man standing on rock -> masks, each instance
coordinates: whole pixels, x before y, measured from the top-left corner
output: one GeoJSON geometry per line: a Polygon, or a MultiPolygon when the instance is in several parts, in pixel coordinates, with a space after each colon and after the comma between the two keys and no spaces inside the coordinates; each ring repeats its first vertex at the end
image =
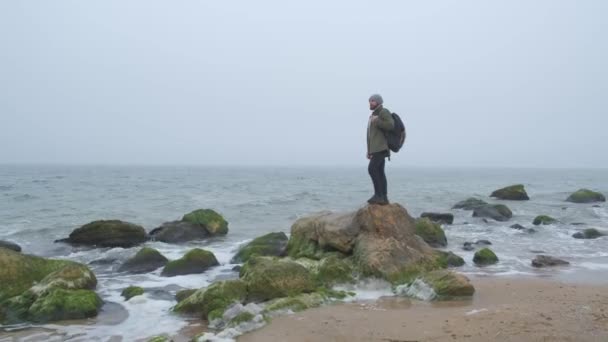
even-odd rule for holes
{"type": "Polygon", "coordinates": [[[390,154],[388,144],[383,130],[391,130],[394,126],[394,120],[389,110],[383,107],[383,98],[378,94],[374,94],[369,99],[370,110],[373,111],[369,119],[367,133],[367,158],[370,160],[368,170],[372,180],[374,188],[374,194],[367,202],[371,204],[376,204],[385,205],[389,203],[387,195],[387,181],[385,173],[385,160],[390,154]]]}

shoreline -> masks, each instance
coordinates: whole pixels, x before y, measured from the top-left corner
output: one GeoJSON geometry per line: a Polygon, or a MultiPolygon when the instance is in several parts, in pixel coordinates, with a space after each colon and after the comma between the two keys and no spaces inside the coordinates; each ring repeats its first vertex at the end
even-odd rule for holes
{"type": "Polygon", "coordinates": [[[238,342],[275,341],[518,341],[608,341],[608,284],[590,284],[547,278],[517,276],[501,278],[493,277],[471,277],[471,281],[477,290],[471,299],[436,302],[424,302],[402,297],[384,297],[374,301],[362,301],[350,303],[339,303],[276,317],[265,327],[238,337],[238,342]]]}

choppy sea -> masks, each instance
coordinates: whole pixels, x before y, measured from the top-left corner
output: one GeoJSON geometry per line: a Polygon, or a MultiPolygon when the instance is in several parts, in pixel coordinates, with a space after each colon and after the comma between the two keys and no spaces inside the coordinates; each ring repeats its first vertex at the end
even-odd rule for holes
{"type": "MultiPolygon", "coordinates": [[[[181,288],[200,288],[216,280],[236,276],[229,261],[240,245],[257,236],[276,231],[289,232],[291,224],[299,217],[322,210],[349,211],[361,207],[373,192],[365,164],[360,167],[302,167],[298,168],[149,166],[70,166],[2,165],[0,169],[0,239],[18,243],[26,253],[87,263],[102,259],[110,262],[90,264],[98,278],[97,291],[106,303],[99,317],[93,320],[38,326],[0,327],[0,342],[18,330],[35,330],[28,339],[83,341],[131,341],[165,333],[174,333],[191,323],[169,312],[174,304],[173,294],[181,288]],[[127,275],[114,272],[117,266],[136,252],[140,247],[92,249],[73,247],[52,242],[68,236],[72,230],[91,221],[101,219],[118,219],[142,225],[149,231],[167,221],[179,219],[186,213],[199,208],[211,208],[221,213],[229,221],[229,234],[224,237],[181,245],[147,242],[170,259],[177,259],[192,247],[202,247],[213,251],[222,265],[203,274],[167,278],[159,276],[160,271],[143,275],[127,275]],[[125,303],[120,294],[121,290],[130,285],[142,286],[147,290],[144,296],[125,303]]],[[[551,277],[567,281],[596,282],[608,283],[608,236],[592,240],[576,240],[570,236],[585,227],[608,231],[608,209],[606,203],[576,204],[565,202],[569,194],[580,188],[589,188],[608,195],[608,169],[453,169],[397,168],[387,164],[390,200],[401,204],[416,218],[423,212],[452,212],[455,216],[455,224],[445,226],[449,250],[461,255],[468,263],[458,271],[477,276],[508,276],[521,275],[551,277]],[[492,203],[503,203],[510,207],[515,216],[508,222],[488,222],[472,217],[470,211],[450,210],[454,204],[469,197],[477,197],[492,203]],[[462,249],[463,242],[489,239],[500,261],[497,265],[480,268],[472,264],[473,253],[462,249]],[[494,200],[488,197],[493,190],[517,183],[524,184],[531,200],[522,202],[494,200]],[[548,270],[538,270],[531,267],[530,260],[540,252],[570,261],[571,266],[548,270]],[[538,227],[532,225],[533,218],[541,214],[550,215],[560,222],[538,227]],[[535,229],[535,233],[508,228],[515,223],[535,229]]],[[[390,293],[387,289],[368,286],[358,290],[359,298],[369,298],[390,293]]]]}

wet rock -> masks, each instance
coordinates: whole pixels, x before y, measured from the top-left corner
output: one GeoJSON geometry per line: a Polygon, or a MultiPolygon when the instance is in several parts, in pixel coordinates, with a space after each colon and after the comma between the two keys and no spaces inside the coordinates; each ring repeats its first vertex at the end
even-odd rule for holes
{"type": "Polygon", "coordinates": [[[231,263],[240,263],[245,262],[254,255],[261,256],[285,256],[288,238],[284,232],[276,232],[274,233],[270,233],[259,237],[242,247],[232,259],[231,263]]]}
{"type": "Polygon", "coordinates": [[[72,244],[99,247],[121,247],[125,248],[135,246],[146,241],[147,237],[146,233],[143,227],[130,223],[117,220],[101,220],[94,221],[74,230],[66,239],[57,240],[56,242],[64,242],[72,244]]]}
{"type": "Polygon", "coordinates": [[[0,315],[4,324],[10,324],[28,321],[41,323],[45,322],[92,317],[96,315],[103,302],[93,290],[97,283],[95,275],[84,265],[70,261],[47,259],[20,253],[0,247],[0,315]]]}
{"type": "Polygon", "coordinates": [[[469,279],[465,276],[448,270],[437,270],[425,274],[421,277],[423,281],[432,287],[439,299],[448,298],[470,296],[474,294],[475,290],[469,279]]]}
{"type": "Polygon", "coordinates": [[[121,292],[121,296],[125,298],[125,301],[127,301],[133,297],[144,294],[144,292],[143,288],[135,286],[130,286],[126,288],[121,292]]]}
{"type": "Polygon", "coordinates": [[[228,222],[219,214],[213,210],[209,209],[199,209],[185,215],[182,219],[183,222],[188,222],[199,225],[205,228],[211,236],[220,235],[226,235],[228,232],[228,222]]]}
{"type": "Polygon", "coordinates": [[[542,267],[547,267],[563,265],[569,265],[569,262],[556,258],[546,255],[537,255],[532,261],[531,263],[533,267],[541,268],[542,267]]]}
{"type": "Polygon", "coordinates": [[[604,202],[607,200],[603,194],[587,189],[579,189],[579,190],[571,194],[565,201],[576,203],[587,203],[600,202],[604,202]]]}
{"type": "Polygon", "coordinates": [[[354,281],[354,266],[351,258],[341,258],[336,255],[332,255],[321,260],[315,271],[313,273],[318,283],[322,284],[328,287],[331,287],[338,284],[353,283],[354,281]]]}
{"type": "Polygon", "coordinates": [[[119,272],[140,273],[146,273],[151,272],[159,268],[164,266],[168,263],[168,259],[155,249],[149,247],[145,247],[139,250],[135,256],[127,260],[118,270],[119,272]]]}
{"type": "Polygon", "coordinates": [[[508,221],[512,216],[512,212],[508,207],[504,205],[499,204],[497,205],[487,205],[475,208],[472,216],[475,217],[490,218],[497,221],[508,221]]]}
{"type": "Polygon", "coordinates": [[[492,245],[492,244],[489,240],[481,239],[482,240],[477,240],[475,243],[476,245],[481,246],[488,245],[492,245]]]}
{"type": "Polygon", "coordinates": [[[168,262],[162,271],[161,276],[171,277],[172,276],[203,273],[211,267],[219,265],[219,263],[213,253],[209,251],[197,248],[189,251],[180,259],[168,262]]]}
{"type": "Polygon", "coordinates": [[[459,202],[452,207],[452,209],[475,210],[473,209],[487,205],[488,203],[482,200],[475,198],[469,198],[465,200],[460,202],[459,202]]]}
{"type": "Polygon", "coordinates": [[[533,224],[536,225],[547,225],[552,224],[557,222],[557,220],[549,216],[545,215],[539,215],[533,220],[533,224]]]}
{"type": "Polygon", "coordinates": [[[248,301],[265,301],[270,299],[297,295],[301,293],[306,293],[313,292],[316,288],[315,282],[312,273],[303,266],[293,261],[282,259],[276,259],[269,257],[253,257],[242,268],[240,274],[242,280],[247,284],[248,296],[248,301]]]}
{"type": "Polygon", "coordinates": [[[175,299],[178,303],[183,301],[184,300],[189,297],[197,291],[196,289],[185,289],[177,292],[175,296],[175,299]]]}
{"type": "Polygon", "coordinates": [[[525,227],[519,224],[514,224],[510,226],[510,228],[520,230],[522,230],[527,229],[525,227]]]}
{"type": "Polygon", "coordinates": [[[595,239],[600,237],[606,235],[605,233],[601,232],[594,228],[590,228],[576,233],[571,236],[577,239],[595,239]]]}
{"type": "Polygon", "coordinates": [[[447,246],[447,239],[443,230],[440,225],[434,222],[427,218],[421,218],[416,221],[415,226],[415,231],[416,235],[420,236],[429,246],[434,247],[443,247],[447,246]]]}
{"type": "Polygon", "coordinates": [[[499,189],[493,192],[489,197],[493,197],[504,200],[530,200],[522,184],[518,184],[499,189]]]}
{"type": "Polygon", "coordinates": [[[473,260],[476,265],[489,265],[497,263],[499,260],[495,253],[490,249],[488,248],[483,248],[475,253],[473,260]]]}
{"type": "Polygon", "coordinates": [[[222,317],[225,310],[232,305],[236,303],[242,303],[246,300],[248,291],[246,283],[241,280],[229,280],[214,283],[207,287],[198,290],[177,304],[173,310],[180,313],[200,313],[209,321],[222,317]]]}
{"type": "Polygon", "coordinates": [[[209,232],[202,226],[194,223],[179,221],[164,222],[160,227],[153,229],[150,233],[150,238],[155,241],[159,241],[167,243],[180,243],[198,240],[202,240],[210,236],[209,232]]]}
{"type": "Polygon", "coordinates": [[[465,262],[463,258],[457,255],[452,252],[437,251],[441,257],[444,261],[447,267],[458,267],[462,266],[466,263],[465,262]]]}
{"type": "Polygon", "coordinates": [[[4,248],[12,250],[16,252],[21,252],[22,249],[21,248],[19,245],[12,242],[1,240],[0,241],[0,248],[4,248]]]}
{"type": "Polygon", "coordinates": [[[471,251],[475,250],[476,247],[474,243],[472,242],[465,242],[463,245],[463,250],[467,251],[471,251]]]}
{"type": "Polygon", "coordinates": [[[421,214],[421,218],[427,218],[436,223],[441,224],[453,224],[454,219],[454,215],[450,213],[434,213],[426,212],[421,214]]]}
{"type": "Polygon", "coordinates": [[[471,251],[482,246],[492,245],[492,243],[488,240],[478,240],[475,242],[465,242],[463,245],[463,250],[467,251],[471,251]]]}

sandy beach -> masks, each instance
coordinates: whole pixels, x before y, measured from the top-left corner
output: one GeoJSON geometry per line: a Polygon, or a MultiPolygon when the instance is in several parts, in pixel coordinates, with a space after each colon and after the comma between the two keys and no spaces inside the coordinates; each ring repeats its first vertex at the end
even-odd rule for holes
{"type": "Polygon", "coordinates": [[[240,337],[239,342],[273,341],[373,341],[409,342],[414,341],[608,341],[608,286],[565,283],[547,279],[529,278],[472,278],[477,291],[471,300],[427,303],[403,298],[383,298],[376,302],[363,302],[332,305],[274,318],[270,324],[259,330],[240,337]]]}

